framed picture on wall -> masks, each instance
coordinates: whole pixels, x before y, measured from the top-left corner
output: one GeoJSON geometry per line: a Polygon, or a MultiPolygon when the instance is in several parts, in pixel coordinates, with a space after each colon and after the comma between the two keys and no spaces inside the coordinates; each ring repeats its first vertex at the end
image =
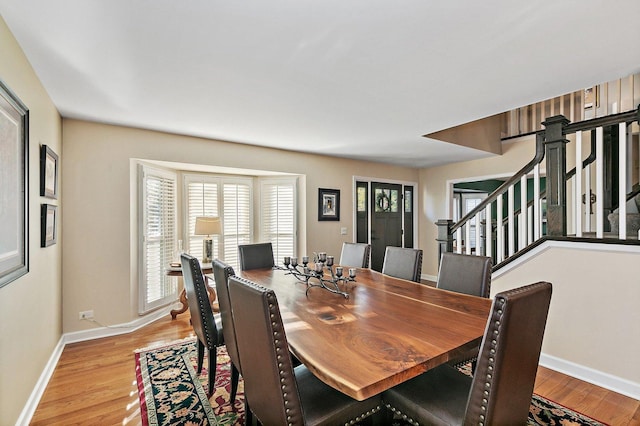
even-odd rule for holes
{"type": "Polygon", "coordinates": [[[0,80],[0,258],[0,287],[5,285],[28,273],[28,229],[28,131],[29,117],[28,110],[21,100],[0,80]]]}
{"type": "Polygon", "coordinates": [[[319,188],[318,207],[318,221],[340,221],[340,190],[319,188]]]}
{"type": "Polygon", "coordinates": [[[57,206],[46,204],[41,204],[41,247],[47,247],[56,243],[57,239],[57,206]]]}
{"type": "Polygon", "coordinates": [[[50,198],[57,199],[58,189],[58,181],[57,177],[58,173],[58,156],[51,148],[46,145],[42,145],[40,150],[40,195],[50,198]]]}

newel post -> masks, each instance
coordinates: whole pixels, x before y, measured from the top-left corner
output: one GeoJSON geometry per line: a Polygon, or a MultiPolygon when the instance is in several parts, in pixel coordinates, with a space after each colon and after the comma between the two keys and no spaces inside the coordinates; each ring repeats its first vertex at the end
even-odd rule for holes
{"type": "Polygon", "coordinates": [[[439,250],[438,251],[438,264],[439,264],[442,253],[447,252],[453,252],[453,236],[451,232],[451,228],[453,224],[453,220],[441,219],[436,222],[438,229],[438,233],[436,241],[438,241],[439,250]]]}
{"type": "Polygon", "coordinates": [[[569,141],[565,139],[563,130],[570,121],[563,116],[559,115],[548,118],[548,119],[542,123],[545,127],[545,135],[544,140],[546,163],[546,189],[547,211],[547,234],[550,236],[565,236],[567,231],[566,181],[566,145],[569,141]]]}

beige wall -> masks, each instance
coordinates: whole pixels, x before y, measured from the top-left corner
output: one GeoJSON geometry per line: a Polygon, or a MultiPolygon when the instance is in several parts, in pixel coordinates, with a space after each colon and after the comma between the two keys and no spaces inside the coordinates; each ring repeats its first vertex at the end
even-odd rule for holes
{"type": "Polygon", "coordinates": [[[65,231],[63,270],[64,294],[63,330],[69,332],[91,328],[93,324],[78,320],[78,311],[93,309],[97,321],[107,325],[127,323],[137,319],[137,283],[130,259],[136,248],[130,241],[132,230],[130,225],[131,198],[131,158],[273,171],[299,174],[307,176],[302,180],[307,197],[305,202],[307,246],[298,248],[301,254],[323,251],[339,256],[342,241],[351,241],[353,208],[353,176],[367,176],[418,182],[418,170],[413,169],[263,148],[143,130],[65,119],[63,123],[65,158],[63,177],[65,197],[65,214],[63,220],[65,231]],[[341,189],[341,220],[337,222],[317,222],[317,191],[319,187],[341,189]],[[347,235],[340,235],[340,227],[347,227],[347,235]]]}
{"type": "MultiPolygon", "coordinates": [[[[58,244],[45,248],[40,248],[40,203],[47,203],[62,206],[62,194],[56,201],[39,196],[39,145],[48,144],[60,157],[60,164],[65,163],[61,140],[61,118],[4,21],[0,17],[0,51],[2,55],[0,62],[0,78],[21,100],[28,107],[30,116],[29,143],[29,208],[28,212],[29,236],[28,242],[29,272],[24,276],[0,288],[0,425],[10,425],[15,423],[46,364],[60,339],[62,330],[61,321],[61,262],[62,236],[58,234],[58,244]]],[[[60,207],[58,213],[63,213],[60,207]]]]}
{"type": "Polygon", "coordinates": [[[550,281],[553,285],[553,293],[543,346],[543,353],[591,369],[635,382],[635,389],[640,388],[640,365],[638,361],[640,354],[640,310],[637,305],[640,300],[640,247],[606,246],[602,244],[574,244],[569,247],[552,247],[543,251],[538,255],[493,279],[491,291],[492,297],[498,292],[539,281],[550,281]]]}

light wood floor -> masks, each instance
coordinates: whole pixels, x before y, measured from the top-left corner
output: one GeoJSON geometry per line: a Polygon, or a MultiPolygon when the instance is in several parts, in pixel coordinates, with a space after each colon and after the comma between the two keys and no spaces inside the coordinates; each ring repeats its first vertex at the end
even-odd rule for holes
{"type": "MultiPolygon", "coordinates": [[[[141,425],[135,374],[135,366],[133,353],[135,349],[184,338],[193,335],[189,322],[189,315],[185,313],[172,321],[169,316],[130,334],[67,345],[32,420],[32,425],[141,425]]],[[[612,425],[640,425],[640,402],[613,392],[588,384],[540,366],[535,387],[535,392],[556,402],[612,425]]]]}

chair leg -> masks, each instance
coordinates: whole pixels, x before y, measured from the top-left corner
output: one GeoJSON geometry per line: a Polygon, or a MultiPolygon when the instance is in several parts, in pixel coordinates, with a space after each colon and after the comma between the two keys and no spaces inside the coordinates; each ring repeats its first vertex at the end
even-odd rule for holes
{"type": "Polygon", "coordinates": [[[217,347],[215,347],[209,351],[209,358],[208,362],[209,376],[208,381],[209,389],[208,396],[210,397],[213,393],[215,381],[217,366],[217,347]]]}
{"type": "Polygon", "coordinates": [[[198,347],[197,356],[198,360],[197,361],[197,373],[200,374],[202,369],[204,356],[204,352],[205,348],[203,343],[199,340],[198,341],[198,347]]]}
{"type": "Polygon", "coordinates": [[[232,405],[235,400],[235,396],[236,396],[239,379],[239,372],[237,368],[231,362],[231,389],[230,400],[232,405]]]}
{"type": "Polygon", "coordinates": [[[256,420],[253,415],[253,414],[250,409],[245,397],[245,426],[254,426],[254,423],[256,420]]]}

